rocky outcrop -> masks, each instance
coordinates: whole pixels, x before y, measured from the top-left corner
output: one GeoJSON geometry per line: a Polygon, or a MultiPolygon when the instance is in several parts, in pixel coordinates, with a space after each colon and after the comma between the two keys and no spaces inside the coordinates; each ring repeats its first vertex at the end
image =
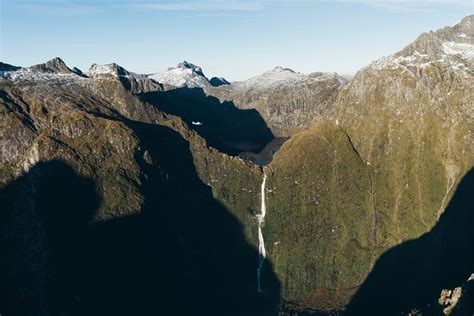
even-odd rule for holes
{"type": "Polygon", "coordinates": [[[443,315],[460,315],[470,315],[474,314],[474,274],[472,274],[468,280],[461,287],[457,287],[452,290],[446,289],[442,291],[438,301],[439,305],[441,305],[443,310],[443,315]]]}

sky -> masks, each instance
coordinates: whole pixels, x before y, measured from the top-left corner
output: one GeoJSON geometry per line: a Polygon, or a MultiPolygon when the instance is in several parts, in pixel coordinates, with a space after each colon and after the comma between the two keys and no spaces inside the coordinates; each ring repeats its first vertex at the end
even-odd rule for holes
{"type": "Polygon", "coordinates": [[[164,70],[184,60],[200,65],[208,77],[222,76],[231,81],[246,79],[278,66],[287,67],[299,72],[327,71],[350,75],[378,58],[396,52],[415,39],[419,34],[457,23],[462,17],[474,13],[474,0],[244,0],[163,0],[86,0],[82,1],[50,0],[0,0],[0,60],[14,65],[27,66],[44,62],[57,56],[61,57],[70,67],[76,66],[85,71],[94,63],[101,64],[115,62],[129,70],[139,73],[152,73],[164,70]]]}

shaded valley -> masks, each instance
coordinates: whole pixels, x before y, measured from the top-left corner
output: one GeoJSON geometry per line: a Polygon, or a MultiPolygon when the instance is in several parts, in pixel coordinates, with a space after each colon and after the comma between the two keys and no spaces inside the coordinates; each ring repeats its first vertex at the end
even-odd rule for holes
{"type": "Polygon", "coordinates": [[[211,96],[207,96],[201,88],[178,88],[173,90],[151,92],[138,95],[142,100],[155,105],[157,109],[165,113],[178,116],[207,141],[209,145],[227,154],[236,155],[243,152],[258,152],[264,148],[274,137],[272,133],[258,112],[254,109],[242,110],[236,108],[232,102],[225,102],[221,103],[217,98],[211,96]]]}

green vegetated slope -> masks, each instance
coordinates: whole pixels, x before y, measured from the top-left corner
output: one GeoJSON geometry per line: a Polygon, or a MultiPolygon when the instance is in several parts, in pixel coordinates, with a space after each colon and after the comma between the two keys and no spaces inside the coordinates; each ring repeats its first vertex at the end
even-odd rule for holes
{"type": "Polygon", "coordinates": [[[385,248],[405,240],[415,238],[432,228],[447,205],[457,183],[473,164],[472,139],[471,131],[472,125],[472,89],[467,89],[473,82],[471,78],[463,80],[446,69],[433,67],[422,71],[423,78],[406,77],[400,74],[401,70],[393,71],[381,70],[375,74],[368,72],[359,74],[354,80],[351,87],[341,93],[334,115],[338,117],[339,122],[351,136],[354,145],[373,171],[374,191],[376,195],[376,206],[380,233],[376,244],[385,248]],[[361,82],[367,87],[361,96],[356,96],[361,82]],[[397,100],[391,93],[403,93],[405,100],[397,100]],[[435,89],[428,88],[429,84],[436,85],[435,89]],[[443,72],[442,78],[436,76],[443,72]]]}
{"type": "MultiPolygon", "coordinates": [[[[269,170],[268,212],[264,234],[269,246],[269,256],[282,283],[282,297],[302,308],[329,310],[343,308],[364,281],[380,256],[392,247],[420,237],[434,228],[443,213],[461,180],[474,164],[473,121],[474,99],[472,69],[461,53],[447,56],[443,50],[441,33],[429,33],[434,36],[423,35],[401,52],[378,61],[363,69],[342,89],[329,113],[319,118],[320,124],[293,136],[276,154],[269,170]]],[[[465,25],[473,17],[468,17],[460,23],[465,25]]]]}
{"type": "Polygon", "coordinates": [[[373,238],[375,231],[373,200],[371,189],[370,171],[354,149],[346,133],[333,123],[320,123],[309,129],[292,137],[276,154],[273,161],[267,171],[269,177],[267,187],[268,214],[265,222],[264,235],[274,268],[282,283],[283,298],[306,307],[325,309],[344,302],[353,291],[352,289],[362,281],[369,271],[372,258],[373,238]]]}

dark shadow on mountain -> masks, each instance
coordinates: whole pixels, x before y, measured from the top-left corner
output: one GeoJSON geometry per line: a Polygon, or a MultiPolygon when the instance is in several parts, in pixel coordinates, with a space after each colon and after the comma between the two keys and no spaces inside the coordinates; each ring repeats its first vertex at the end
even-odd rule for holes
{"type": "Polygon", "coordinates": [[[13,181],[0,191],[1,212],[0,267],[0,279],[8,281],[0,284],[0,309],[7,315],[21,315],[31,311],[66,311],[73,315],[149,315],[274,315],[279,303],[279,283],[269,263],[263,278],[265,295],[257,295],[256,272],[258,253],[245,239],[240,222],[213,198],[211,190],[197,176],[188,144],[179,134],[166,127],[148,124],[126,121],[140,139],[141,151],[135,154],[143,175],[140,190],[145,199],[140,213],[99,223],[89,224],[89,219],[98,208],[100,199],[93,181],[82,177],[64,162],[58,161],[37,164],[25,175],[13,181]]]}
{"type": "Polygon", "coordinates": [[[4,315],[21,315],[31,312],[57,309],[74,304],[75,285],[79,283],[85,272],[81,267],[83,259],[80,254],[85,250],[84,238],[87,233],[88,223],[99,205],[100,200],[94,181],[79,175],[63,161],[56,160],[38,163],[25,174],[10,183],[0,191],[0,309],[4,315]]]}
{"type": "Polygon", "coordinates": [[[21,67],[16,66],[1,62],[0,63],[0,71],[15,71],[21,69],[21,67]]]}
{"type": "Polygon", "coordinates": [[[146,93],[139,95],[141,99],[156,106],[160,111],[181,117],[187,124],[207,141],[209,145],[221,151],[231,155],[237,155],[242,152],[260,152],[274,137],[272,133],[259,113],[255,109],[243,110],[239,109],[231,102],[225,102],[221,103],[218,99],[212,96],[207,96],[202,89],[198,88],[191,89],[187,88],[179,88],[167,91],[157,91],[146,93]]]}
{"type": "Polygon", "coordinates": [[[212,77],[209,81],[212,87],[218,87],[224,85],[230,85],[230,81],[229,83],[225,78],[219,77],[212,77]]]}
{"type": "Polygon", "coordinates": [[[434,228],[429,232],[415,240],[408,241],[389,250],[380,257],[375,266],[350,303],[347,311],[347,315],[398,315],[402,312],[408,312],[413,308],[422,308],[431,303],[436,303],[442,289],[451,289],[463,284],[474,271],[474,216],[473,208],[474,202],[474,172],[472,168],[463,178],[445,211],[434,228]]]}
{"type": "Polygon", "coordinates": [[[259,153],[247,152],[243,152],[239,154],[239,158],[240,157],[262,167],[267,165],[271,163],[273,156],[290,137],[275,137],[272,141],[265,146],[259,153]]]}

